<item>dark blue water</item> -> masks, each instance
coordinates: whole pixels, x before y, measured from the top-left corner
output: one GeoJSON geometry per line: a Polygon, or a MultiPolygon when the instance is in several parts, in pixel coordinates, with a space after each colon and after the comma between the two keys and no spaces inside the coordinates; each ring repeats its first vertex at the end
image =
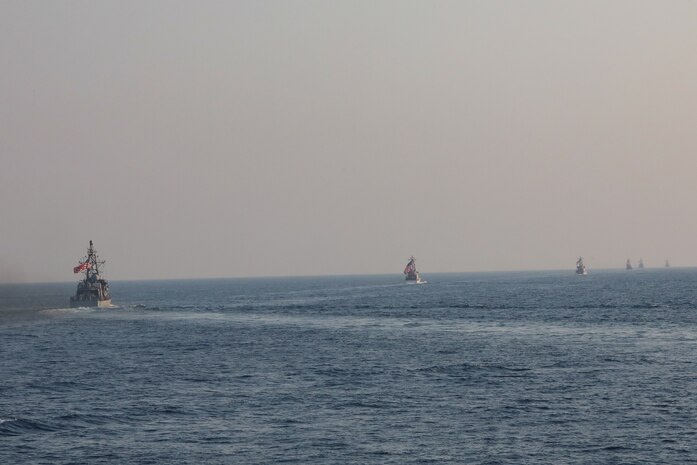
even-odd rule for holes
{"type": "Polygon", "coordinates": [[[433,463],[501,464],[697,464],[697,269],[671,269],[624,272],[595,272],[583,278],[570,272],[430,275],[428,285],[403,285],[399,276],[136,282],[113,282],[111,288],[118,310],[65,309],[74,284],[0,285],[0,464],[259,464],[282,463],[323,464],[400,464],[433,463]]]}

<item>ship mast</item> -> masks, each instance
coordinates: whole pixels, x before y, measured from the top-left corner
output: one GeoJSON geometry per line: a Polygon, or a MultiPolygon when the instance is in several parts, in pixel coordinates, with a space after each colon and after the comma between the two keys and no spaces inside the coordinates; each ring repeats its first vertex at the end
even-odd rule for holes
{"type": "Polygon", "coordinates": [[[91,265],[86,269],[86,277],[88,281],[93,274],[99,277],[100,273],[99,269],[99,265],[102,265],[106,262],[103,260],[98,260],[97,257],[96,251],[93,246],[93,242],[91,239],[88,250],[87,262],[91,265]]]}

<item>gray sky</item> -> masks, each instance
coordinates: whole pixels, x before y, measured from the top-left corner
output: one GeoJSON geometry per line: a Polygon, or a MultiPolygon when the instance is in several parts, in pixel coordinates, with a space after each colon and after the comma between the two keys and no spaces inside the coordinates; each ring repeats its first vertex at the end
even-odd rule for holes
{"type": "Polygon", "coordinates": [[[400,1],[58,2],[4,0],[0,10],[0,281],[73,280],[72,270],[91,238],[107,263],[107,279],[401,272],[409,255],[416,254],[422,272],[569,268],[583,254],[591,269],[622,266],[628,256],[657,267],[668,257],[675,266],[697,265],[697,130],[697,2],[685,1],[400,1]]]}

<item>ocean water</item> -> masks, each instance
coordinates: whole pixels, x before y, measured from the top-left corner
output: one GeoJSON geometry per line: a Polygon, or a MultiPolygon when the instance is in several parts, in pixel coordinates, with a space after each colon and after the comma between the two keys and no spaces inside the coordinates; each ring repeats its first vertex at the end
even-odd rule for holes
{"type": "Polygon", "coordinates": [[[74,284],[0,285],[0,464],[425,464],[697,464],[697,269],[675,269],[594,272],[583,278],[570,271],[472,274],[426,274],[429,285],[405,285],[398,276],[116,282],[110,283],[116,309],[66,309],[74,284]]]}

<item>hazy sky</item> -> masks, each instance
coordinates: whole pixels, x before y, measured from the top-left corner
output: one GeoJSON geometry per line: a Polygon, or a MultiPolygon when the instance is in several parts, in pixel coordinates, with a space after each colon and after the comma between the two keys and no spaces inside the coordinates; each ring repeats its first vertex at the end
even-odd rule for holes
{"type": "Polygon", "coordinates": [[[659,267],[667,257],[675,266],[697,265],[697,1],[315,1],[125,2],[1,0],[0,9],[0,281],[74,280],[72,270],[91,239],[107,262],[106,278],[117,279],[401,272],[410,254],[418,256],[421,272],[573,268],[577,255],[584,255],[590,268],[621,267],[628,256],[659,267]]]}

